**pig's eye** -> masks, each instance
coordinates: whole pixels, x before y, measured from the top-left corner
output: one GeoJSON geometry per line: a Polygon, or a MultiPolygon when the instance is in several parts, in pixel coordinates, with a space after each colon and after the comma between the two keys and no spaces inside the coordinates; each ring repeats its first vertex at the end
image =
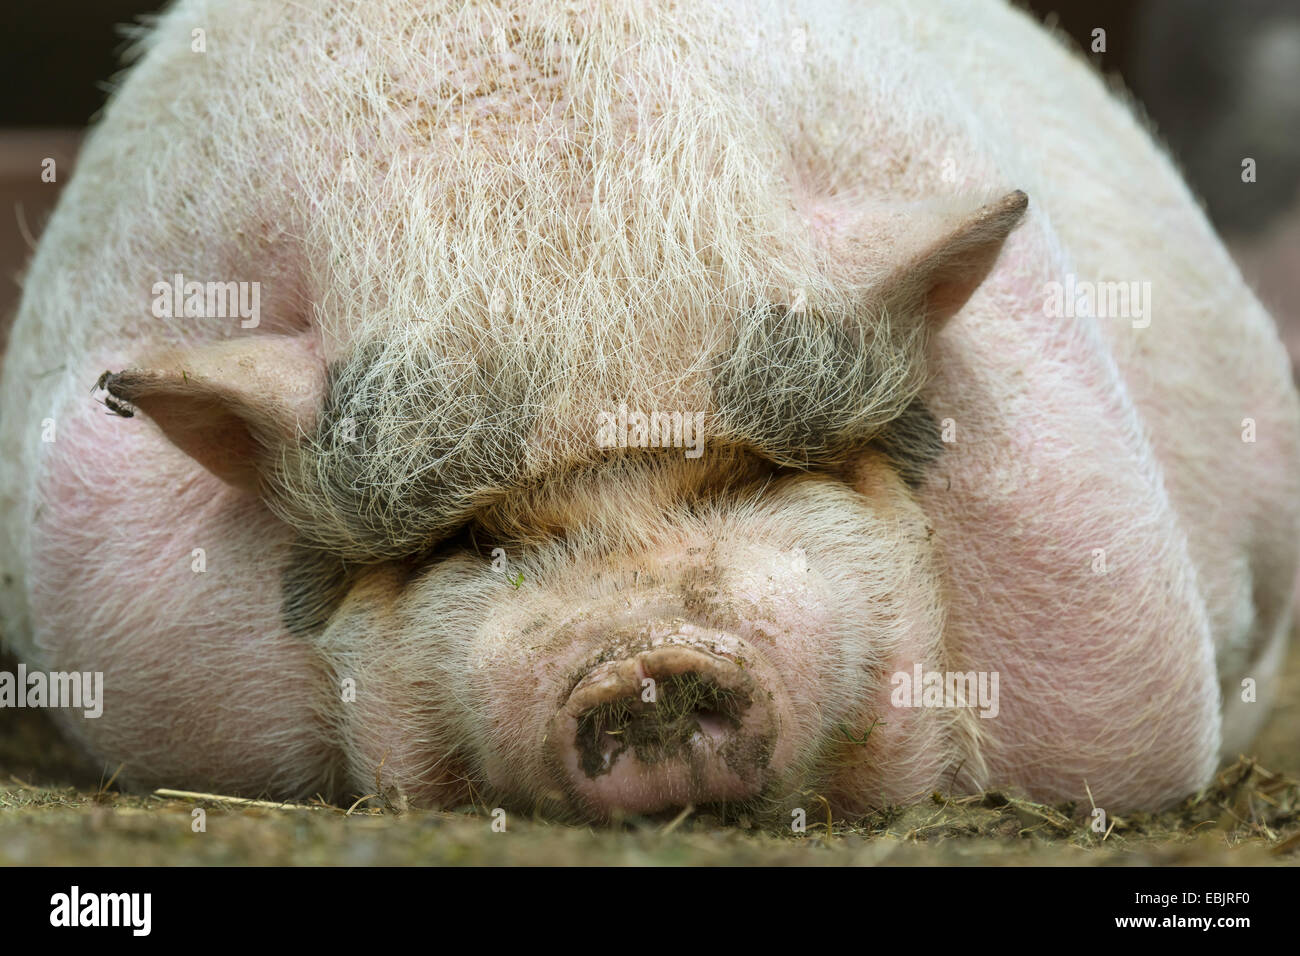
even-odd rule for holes
{"type": "Polygon", "coordinates": [[[454,554],[469,553],[486,559],[490,558],[491,547],[474,518],[466,521],[441,538],[428,549],[412,559],[412,564],[424,566],[443,560],[454,554]]]}
{"type": "Polygon", "coordinates": [[[940,457],[945,447],[940,429],[934,418],[918,397],[907,405],[899,416],[887,424],[872,442],[883,451],[905,482],[912,488],[919,486],[924,479],[927,467],[940,457]]]}

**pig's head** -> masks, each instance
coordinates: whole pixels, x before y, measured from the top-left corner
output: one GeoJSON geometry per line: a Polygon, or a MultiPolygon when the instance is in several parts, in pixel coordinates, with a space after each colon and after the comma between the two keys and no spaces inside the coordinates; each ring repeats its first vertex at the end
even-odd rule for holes
{"type": "MultiPolygon", "coordinates": [[[[840,217],[821,244],[854,291],[852,308],[763,304],[672,339],[643,323],[630,364],[615,339],[591,335],[583,324],[557,331],[489,309],[470,321],[388,327],[386,336],[340,351],[307,332],[243,337],[191,351],[157,354],[101,380],[118,411],[141,411],[204,468],[266,501],[297,539],[283,572],[285,636],[318,650],[321,719],[345,768],[342,791],[367,790],[378,776],[422,804],[442,805],[485,796],[525,808],[600,818],[711,803],[787,812],[816,793],[849,808],[910,796],[953,768],[965,718],[950,711],[889,709],[889,674],[944,660],[941,584],[929,527],[911,492],[941,448],[937,427],[920,401],[925,337],[978,288],[1026,205],[1020,193],[960,215],[945,210],[928,228],[899,231],[875,219],[876,245],[842,238],[855,225],[840,217]],[[637,411],[666,413],[648,440],[637,411]]],[[[691,315],[708,310],[708,300],[695,296],[691,315]]]]}

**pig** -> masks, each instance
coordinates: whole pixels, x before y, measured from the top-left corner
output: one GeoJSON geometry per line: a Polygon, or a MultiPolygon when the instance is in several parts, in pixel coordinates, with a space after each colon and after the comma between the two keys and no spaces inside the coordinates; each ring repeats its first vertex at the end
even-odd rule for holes
{"type": "Polygon", "coordinates": [[[33,256],[3,369],[3,620],[7,644],[29,669],[103,674],[102,714],[55,710],[66,732],[128,785],[348,801],[364,796],[420,807],[485,806],[597,822],[704,807],[778,821],[814,806],[854,815],[928,794],[1011,786],[1039,800],[1158,810],[1193,792],[1253,737],[1275,696],[1296,581],[1300,408],[1277,331],[1145,125],[1074,50],[997,0],[652,3],[180,0],[143,33],[33,256]]]}

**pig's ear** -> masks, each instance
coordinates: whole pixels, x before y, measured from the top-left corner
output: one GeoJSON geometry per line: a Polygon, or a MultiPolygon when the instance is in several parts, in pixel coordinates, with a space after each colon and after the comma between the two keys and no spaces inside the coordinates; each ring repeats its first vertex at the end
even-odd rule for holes
{"type": "Polygon", "coordinates": [[[889,262],[883,263],[882,276],[876,287],[882,303],[893,314],[911,314],[920,309],[933,329],[940,326],[963,306],[991,269],[1008,235],[1019,223],[1029,203],[1026,193],[1017,190],[974,210],[965,212],[929,207],[895,213],[909,220],[893,233],[898,237],[889,262]]]}
{"type": "Polygon", "coordinates": [[[107,406],[128,417],[137,409],[154,421],[170,441],[218,477],[235,486],[257,492],[261,472],[275,453],[312,425],[320,409],[325,388],[325,366],[315,347],[302,336],[260,335],[215,343],[195,349],[170,351],[145,358],[140,367],[104,373],[97,384],[108,392],[107,406]]]}

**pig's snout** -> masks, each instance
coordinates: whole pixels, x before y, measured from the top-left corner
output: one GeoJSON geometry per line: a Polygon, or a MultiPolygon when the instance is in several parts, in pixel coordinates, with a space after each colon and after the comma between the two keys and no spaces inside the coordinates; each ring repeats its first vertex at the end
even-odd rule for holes
{"type": "Polygon", "coordinates": [[[578,682],[551,725],[548,742],[568,790],[595,812],[605,817],[618,810],[645,813],[691,804],[756,798],[785,761],[780,739],[785,693],[771,672],[761,673],[742,655],[725,655],[703,646],[669,644],[637,652],[596,666],[578,682]]]}

